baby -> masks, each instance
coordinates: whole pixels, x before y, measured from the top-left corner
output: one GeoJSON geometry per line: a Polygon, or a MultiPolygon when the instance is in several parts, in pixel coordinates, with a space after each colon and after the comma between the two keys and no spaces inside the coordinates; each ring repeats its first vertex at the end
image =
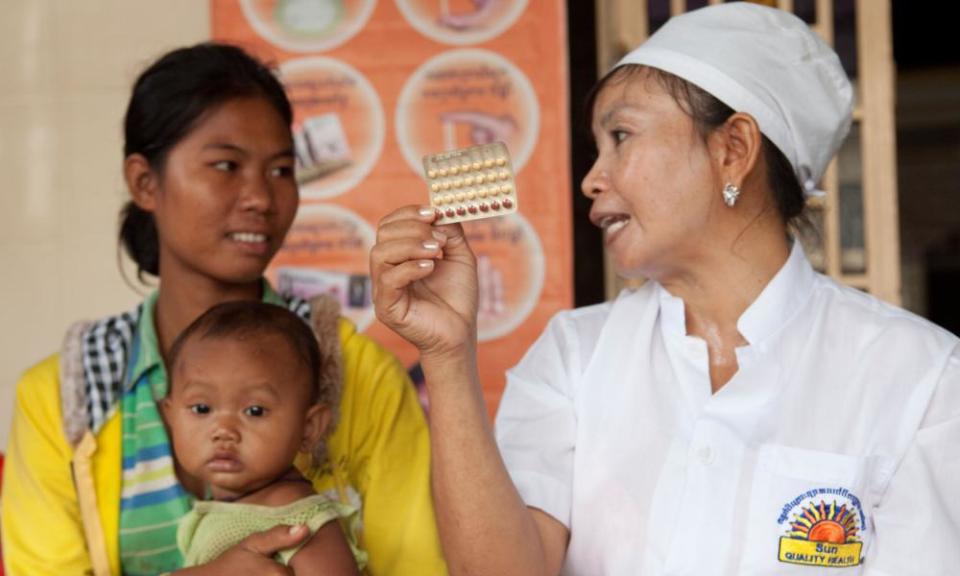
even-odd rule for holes
{"type": "Polygon", "coordinates": [[[353,542],[349,543],[337,519],[349,519],[356,510],[315,492],[312,485],[292,463],[299,453],[306,453],[315,468],[324,462],[324,439],[329,432],[338,400],[339,383],[325,377],[316,337],[308,325],[286,308],[260,302],[242,301],[216,305],[191,324],[174,342],[169,355],[170,390],[161,407],[169,428],[181,482],[192,493],[205,495],[181,521],[177,539],[187,567],[207,563],[251,534],[282,524],[309,526],[312,536],[298,547],[280,552],[276,560],[292,568],[295,574],[355,574],[365,558],[353,542]]]}

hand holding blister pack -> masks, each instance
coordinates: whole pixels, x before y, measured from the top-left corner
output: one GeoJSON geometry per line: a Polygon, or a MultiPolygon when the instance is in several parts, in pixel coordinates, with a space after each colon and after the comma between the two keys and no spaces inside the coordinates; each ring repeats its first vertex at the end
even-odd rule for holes
{"type": "Polygon", "coordinates": [[[430,204],[437,213],[436,224],[446,224],[475,220],[517,212],[517,199],[515,178],[507,148],[501,141],[489,144],[454,150],[425,156],[423,160],[424,170],[429,188],[430,204]]]}

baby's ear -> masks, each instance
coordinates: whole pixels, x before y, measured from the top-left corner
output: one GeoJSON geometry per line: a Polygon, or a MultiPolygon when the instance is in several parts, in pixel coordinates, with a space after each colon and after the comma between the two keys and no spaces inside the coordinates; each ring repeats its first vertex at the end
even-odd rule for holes
{"type": "Polygon", "coordinates": [[[323,437],[331,422],[333,414],[331,409],[327,405],[318,403],[310,407],[305,417],[305,424],[301,444],[300,451],[310,454],[323,437]]]}
{"type": "Polygon", "coordinates": [[[160,400],[159,405],[160,409],[160,413],[162,418],[168,426],[174,412],[174,406],[171,398],[168,391],[167,396],[160,400]]]}

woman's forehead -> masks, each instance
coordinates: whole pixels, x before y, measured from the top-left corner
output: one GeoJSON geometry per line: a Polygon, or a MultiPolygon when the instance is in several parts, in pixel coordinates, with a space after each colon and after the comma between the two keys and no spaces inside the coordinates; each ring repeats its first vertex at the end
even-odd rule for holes
{"type": "Polygon", "coordinates": [[[593,122],[603,125],[620,114],[664,113],[674,110],[681,111],[675,100],[666,90],[656,78],[649,74],[633,73],[622,77],[611,77],[599,91],[593,105],[593,122]]]}

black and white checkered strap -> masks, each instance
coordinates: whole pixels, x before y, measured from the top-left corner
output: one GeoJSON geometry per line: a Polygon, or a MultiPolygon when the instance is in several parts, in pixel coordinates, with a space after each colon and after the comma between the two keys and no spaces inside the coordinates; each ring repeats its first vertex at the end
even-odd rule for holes
{"type": "Polygon", "coordinates": [[[82,337],[82,359],[89,426],[95,434],[107,420],[120,398],[133,339],[142,308],[142,304],[134,310],[102,319],[93,323],[82,337]]]}

